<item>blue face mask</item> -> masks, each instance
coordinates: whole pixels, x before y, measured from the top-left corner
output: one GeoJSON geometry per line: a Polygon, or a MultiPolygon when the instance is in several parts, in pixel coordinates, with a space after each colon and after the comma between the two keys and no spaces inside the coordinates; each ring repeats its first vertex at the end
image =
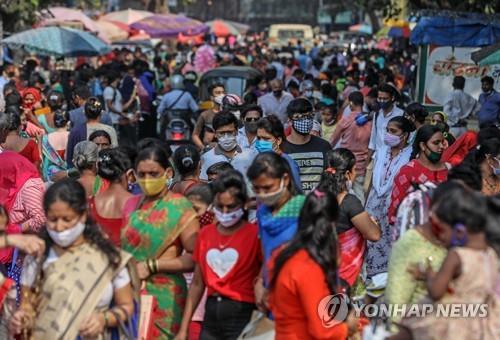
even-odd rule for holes
{"type": "Polygon", "coordinates": [[[265,140],[257,140],[255,143],[255,147],[256,149],[259,153],[273,151],[273,142],[265,140]]]}
{"type": "Polygon", "coordinates": [[[459,225],[454,226],[452,230],[451,246],[454,247],[464,247],[467,241],[467,236],[465,230],[465,226],[461,224],[457,224],[459,225]],[[458,238],[457,233],[457,231],[461,231],[465,235],[461,238],[458,238]]]}

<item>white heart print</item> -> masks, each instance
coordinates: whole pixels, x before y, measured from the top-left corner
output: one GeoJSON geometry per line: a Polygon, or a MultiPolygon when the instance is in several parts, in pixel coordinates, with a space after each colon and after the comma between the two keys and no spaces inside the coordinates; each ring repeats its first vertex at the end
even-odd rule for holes
{"type": "Polygon", "coordinates": [[[239,256],[238,252],[232,248],[227,248],[222,251],[215,249],[211,249],[207,252],[206,256],[206,260],[209,267],[216,273],[219,278],[222,278],[226,276],[236,264],[239,256]]]}

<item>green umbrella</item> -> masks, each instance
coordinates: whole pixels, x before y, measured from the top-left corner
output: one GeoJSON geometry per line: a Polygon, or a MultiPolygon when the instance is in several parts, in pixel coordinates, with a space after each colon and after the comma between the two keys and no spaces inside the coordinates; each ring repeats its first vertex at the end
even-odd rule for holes
{"type": "Polygon", "coordinates": [[[500,64],[500,50],[497,50],[497,51],[491,54],[485,58],[480,61],[479,64],[481,66],[497,64],[500,64]]]}
{"type": "Polygon", "coordinates": [[[475,52],[471,53],[471,59],[477,64],[481,66],[496,64],[500,64],[500,43],[498,43],[493,45],[485,47],[475,52]]]}

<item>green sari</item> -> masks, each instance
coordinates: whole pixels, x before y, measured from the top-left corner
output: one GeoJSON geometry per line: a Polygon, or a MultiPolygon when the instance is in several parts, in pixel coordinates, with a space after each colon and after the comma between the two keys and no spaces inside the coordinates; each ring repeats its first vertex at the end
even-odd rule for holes
{"type": "MultiPolygon", "coordinates": [[[[140,262],[152,258],[158,258],[169,248],[174,245],[180,248],[178,254],[182,251],[179,237],[182,232],[196,216],[190,202],[182,195],[170,193],[158,200],[142,204],[143,196],[135,196],[126,203],[125,212],[128,222],[122,232],[121,243],[122,249],[132,254],[136,261],[140,262]],[[180,224],[181,219],[190,215],[187,223],[180,224]]],[[[187,294],[186,282],[182,273],[160,273],[150,276],[146,281],[146,289],[147,293],[155,296],[159,307],[153,317],[154,322],[153,339],[172,339],[179,330],[187,294]]]]}

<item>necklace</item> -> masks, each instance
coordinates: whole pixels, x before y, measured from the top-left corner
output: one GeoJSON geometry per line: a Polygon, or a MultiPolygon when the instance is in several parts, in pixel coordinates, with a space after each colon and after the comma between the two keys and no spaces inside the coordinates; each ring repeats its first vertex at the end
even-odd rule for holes
{"type": "Polygon", "coordinates": [[[493,184],[487,180],[489,179],[485,177],[483,181],[483,183],[485,183],[487,187],[487,190],[494,194],[498,191],[498,180],[494,179],[494,183],[493,184]]]}
{"type": "Polygon", "coordinates": [[[225,249],[233,239],[236,234],[237,234],[238,230],[238,229],[233,232],[233,233],[225,243],[221,244],[220,240],[221,236],[223,237],[228,235],[224,235],[218,230],[217,230],[219,234],[219,239],[218,241],[219,249],[225,249]]]}

